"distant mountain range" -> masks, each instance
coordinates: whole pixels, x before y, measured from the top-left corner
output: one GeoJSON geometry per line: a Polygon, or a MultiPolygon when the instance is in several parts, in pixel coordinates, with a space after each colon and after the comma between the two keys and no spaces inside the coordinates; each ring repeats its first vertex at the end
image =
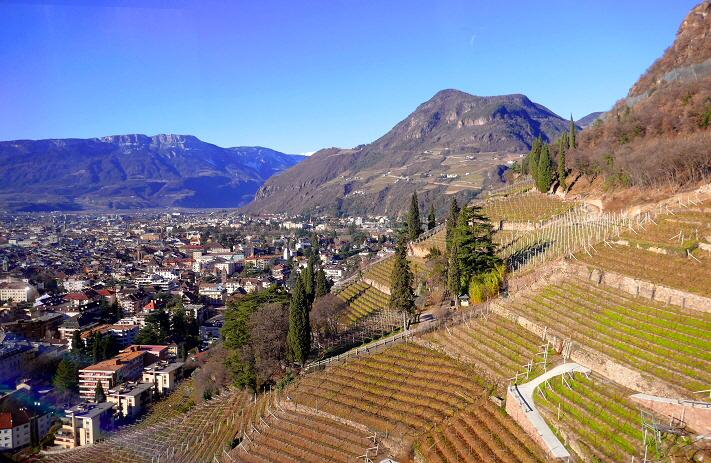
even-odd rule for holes
{"type": "Polygon", "coordinates": [[[489,182],[499,181],[503,154],[515,155],[529,151],[533,140],[540,136],[545,141],[552,141],[569,128],[569,122],[521,94],[486,97],[477,96],[450,89],[440,91],[382,137],[370,144],[350,149],[331,148],[319,151],[300,163],[271,178],[259,189],[254,201],[241,210],[249,213],[297,211],[334,214],[357,214],[374,213],[399,215],[410,205],[405,199],[416,189],[423,204],[432,201],[445,201],[444,194],[454,194],[465,190],[476,191],[489,182]]]}
{"type": "Polygon", "coordinates": [[[298,163],[304,156],[286,154],[263,147],[242,147],[222,148],[189,135],[156,135],[151,137],[134,134],[85,139],[20,140],[0,142],[0,209],[8,211],[40,211],[96,209],[130,209],[172,206],[208,208],[215,207],[233,208],[247,204],[267,178],[298,163]]]}

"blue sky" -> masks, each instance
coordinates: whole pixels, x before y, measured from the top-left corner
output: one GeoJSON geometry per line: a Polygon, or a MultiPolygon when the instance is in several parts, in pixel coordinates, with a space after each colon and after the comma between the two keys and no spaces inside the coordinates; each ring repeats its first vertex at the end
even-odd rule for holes
{"type": "Polygon", "coordinates": [[[522,93],[564,117],[579,118],[593,111],[610,109],[673,40],[680,23],[697,1],[681,0],[522,1],[396,0],[302,0],[102,1],[60,0],[52,1],[0,1],[0,140],[80,137],[84,138],[129,133],[187,133],[219,146],[259,145],[294,154],[334,146],[345,148],[374,141],[441,89],[453,88],[481,96],[522,93]]]}

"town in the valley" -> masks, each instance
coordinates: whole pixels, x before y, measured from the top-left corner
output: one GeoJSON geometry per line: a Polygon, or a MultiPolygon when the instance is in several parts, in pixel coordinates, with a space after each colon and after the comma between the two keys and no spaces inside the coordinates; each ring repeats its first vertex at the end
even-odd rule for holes
{"type": "Polygon", "coordinates": [[[0,450],[14,452],[41,444],[63,449],[95,444],[110,432],[141,418],[154,403],[173,390],[195,367],[190,364],[218,340],[229,301],[276,286],[291,288],[310,257],[315,256],[330,285],[339,284],[373,261],[394,253],[393,225],[387,217],[315,218],[276,216],[247,217],[225,213],[163,212],[152,213],[8,215],[0,218],[0,389],[0,450]],[[84,362],[70,367],[79,370],[67,372],[62,360],[69,355],[84,362]],[[161,320],[169,320],[170,332],[156,332],[161,320]]]}

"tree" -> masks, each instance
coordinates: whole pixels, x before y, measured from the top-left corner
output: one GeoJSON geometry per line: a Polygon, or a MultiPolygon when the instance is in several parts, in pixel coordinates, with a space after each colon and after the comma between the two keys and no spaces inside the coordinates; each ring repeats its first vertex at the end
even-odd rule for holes
{"type": "Polygon", "coordinates": [[[447,286],[452,296],[457,297],[461,291],[461,271],[458,258],[458,248],[457,243],[453,241],[450,245],[450,248],[448,256],[447,275],[447,286]]]}
{"type": "Polygon", "coordinates": [[[548,144],[544,144],[541,150],[540,158],[538,164],[536,183],[539,191],[545,193],[549,190],[553,182],[553,167],[550,155],[548,144]]]}
{"type": "Polygon", "coordinates": [[[251,333],[250,352],[253,358],[255,389],[262,388],[274,374],[280,372],[285,365],[288,352],[287,341],[289,326],[289,311],[286,305],[279,303],[269,303],[262,307],[259,311],[252,314],[248,321],[248,327],[251,333]]]}
{"type": "Polygon", "coordinates": [[[390,309],[401,311],[411,316],[415,314],[415,297],[412,285],[414,279],[414,275],[410,269],[406,254],[407,250],[405,237],[402,237],[397,241],[394,259],[394,264],[391,276],[392,287],[389,305],[390,309]]]}
{"type": "Polygon", "coordinates": [[[428,230],[431,230],[435,228],[436,224],[435,212],[433,203],[431,203],[430,206],[428,217],[428,230]]]}
{"type": "Polygon", "coordinates": [[[62,394],[78,393],[78,384],[79,380],[78,373],[78,365],[69,357],[65,357],[59,364],[55,374],[52,379],[54,387],[62,394]]]}
{"type": "Polygon", "coordinates": [[[450,253],[450,249],[449,247],[453,237],[454,230],[457,225],[458,217],[460,210],[456,198],[453,197],[450,204],[449,214],[446,223],[446,230],[445,235],[447,250],[448,253],[450,253]]]}
{"type": "Polygon", "coordinates": [[[419,205],[417,197],[416,190],[411,197],[411,201],[410,208],[408,213],[407,220],[408,238],[411,240],[415,240],[422,232],[421,221],[420,216],[419,205]]]}
{"type": "Polygon", "coordinates": [[[530,152],[526,159],[527,161],[528,173],[530,173],[534,180],[534,182],[537,182],[538,174],[538,166],[542,148],[542,139],[543,138],[539,137],[533,141],[531,152],[530,152]]]}
{"type": "Polygon", "coordinates": [[[94,398],[96,403],[101,403],[106,401],[106,395],[103,389],[102,381],[98,380],[96,385],[94,398]]]}
{"type": "Polygon", "coordinates": [[[115,322],[121,319],[123,315],[122,313],[122,309],[117,300],[114,300],[109,309],[109,312],[111,317],[114,321],[115,322]]]}
{"type": "Polygon", "coordinates": [[[288,342],[295,360],[303,365],[310,352],[310,340],[311,332],[309,318],[310,303],[302,279],[299,279],[293,292],[290,304],[289,315],[289,319],[288,342]]]}
{"type": "Polygon", "coordinates": [[[560,137],[559,150],[557,171],[560,187],[564,192],[567,188],[566,180],[567,174],[565,163],[565,142],[564,137],[560,137]]]}
{"type": "Polygon", "coordinates": [[[321,336],[325,338],[338,334],[338,322],[340,318],[345,312],[347,307],[344,301],[338,297],[330,293],[316,299],[310,314],[310,320],[313,330],[321,336]]]}
{"type": "Polygon", "coordinates": [[[576,146],[576,137],[575,122],[574,124],[572,113],[571,116],[570,120],[569,141],[569,148],[573,150],[576,146]]]}
{"type": "Polygon", "coordinates": [[[323,269],[319,269],[316,273],[315,294],[315,299],[322,297],[330,292],[330,284],[323,269]]]}
{"type": "Polygon", "coordinates": [[[82,354],[86,347],[83,340],[81,338],[81,331],[77,329],[72,333],[71,348],[72,352],[78,355],[82,354]]]}
{"type": "Polygon", "coordinates": [[[481,207],[477,206],[463,208],[459,216],[458,226],[455,231],[454,239],[456,250],[456,254],[464,286],[468,285],[471,276],[489,270],[502,262],[496,255],[496,247],[492,240],[493,228],[488,218],[481,213],[481,207]]]}

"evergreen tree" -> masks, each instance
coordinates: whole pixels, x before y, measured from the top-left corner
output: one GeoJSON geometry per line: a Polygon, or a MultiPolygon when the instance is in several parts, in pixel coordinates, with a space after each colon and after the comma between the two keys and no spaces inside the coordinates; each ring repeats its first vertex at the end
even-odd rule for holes
{"type": "Polygon", "coordinates": [[[445,237],[447,249],[447,252],[450,253],[450,245],[452,241],[454,230],[456,228],[460,209],[457,203],[456,198],[453,197],[450,204],[449,214],[446,220],[446,228],[445,237]]]}
{"type": "Polygon", "coordinates": [[[123,314],[122,313],[122,309],[117,300],[116,300],[111,304],[110,309],[110,315],[113,319],[114,323],[122,318],[123,314]]]}
{"type": "Polygon", "coordinates": [[[543,142],[542,144],[542,139],[540,136],[534,140],[531,151],[530,152],[526,159],[528,160],[528,170],[531,175],[536,183],[537,185],[539,157],[540,158],[543,142]]]}
{"type": "Polygon", "coordinates": [[[501,261],[495,254],[496,248],[492,240],[493,228],[488,218],[481,213],[481,206],[463,207],[459,217],[458,225],[455,231],[454,239],[455,249],[454,253],[457,259],[460,273],[460,282],[467,287],[472,276],[486,271],[501,263],[501,261]]]}
{"type": "Polygon", "coordinates": [[[450,249],[448,255],[448,259],[447,286],[452,297],[459,297],[461,290],[461,274],[460,263],[458,258],[459,252],[457,243],[453,240],[450,245],[450,249]]]}
{"type": "Polygon", "coordinates": [[[81,333],[78,329],[73,332],[72,337],[71,345],[72,353],[78,356],[82,354],[86,347],[81,337],[81,333]]]}
{"type": "Polygon", "coordinates": [[[564,137],[561,137],[559,145],[558,166],[557,170],[560,187],[564,192],[567,188],[566,180],[567,176],[567,172],[565,164],[565,142],[564,137]]]}
{"type": "Polygon", "coordinates": [[[397,240],[394,260],[394,265],[391,276],[392,287],[389,305],[390,309],[404,312],[411,316],[415,313],[415,297],[412,285],[414,278],[407,259],[407,244],[405,238],[403,237],[397,240]]]}
{"type": "Polygon", "coordinates": [[[74,393],[78,392],[78,385],[79,381],[78,372],[78,366],[70,357],[66,357],[61,360],[53,377],[52,382],[57,391],[63,394],[66,393],[74,393]]]}
{"type": "Polygon", "coordinates": [[[101,403],[106,401],[106,395],[103,389],[102,381],[97,381],[94,398],[96,403],[101,403]]]}
{"type": "Polygon", "coordinates": [[[330,285],[325,273],[323,269],[319,269],[316,274],[315,294],[315,298],[317,299],[329,293],[330,291],[330,285]]]}
{"type": "Polygon", "coordinates": [[[315,277],[317,264],[315,256],[313,252],[309,257],[308,261],[307,266],[302,273],[304,288],[308,297],[310,302],[313,302],[315,295],[315,277]]]}
{"type": "Polygon", "coordinates": [[[420,216],[419,205],[417,197],[416,191],[412,194],[410,208],[407,218],[408,236],[409,240],[414,240],[422,233],[422,229],[420,216]]]}
{"type": "Polygon", "coordinates": [[[187,358],[188,354],[187,344],[184,342],[182,343],[181,344],[181,358],[183,362],[185,362],[187,358]]]}
{"type": "Polygon", "coordinates": [[[307,358],[311,348],[310,344],[311,338],[311,334],[309,318],[310,304],[302,279],[298,279],[291,298],[289,313],[289,322],[288,341],[295,360],[303,365],[307,358]]]}
{"type": "Polygon", "coordinates": [[[95,364],[102,360],[101,357],[100,343],[100,339],[101,335],[96,331],[92,337],[91,346],[92,360],[92,364],[95,364]]]}
{"type": "Polygon", "coordinates": [[[436,224],[435,212],[433,203],[431,203],[430,206],[428,217],[428,230],[431,230],[435,228],[436,224]]]}
{"type": "Polygon", "coordinates": [[[576,135],[575,124],[573,120],[572,113],[571,115],[570,121],[569,142],[569,148],[572,149],[576,147],[576,135]]]}
{"type": "Polygon", "coordinates": [[[536,179],[536,184],[540,192],[547,193],[553,182],[553,167],[550,155],[548,144],[544,144],[541,150],[540,158],[538,161],[538,173],[536,179]]]}

